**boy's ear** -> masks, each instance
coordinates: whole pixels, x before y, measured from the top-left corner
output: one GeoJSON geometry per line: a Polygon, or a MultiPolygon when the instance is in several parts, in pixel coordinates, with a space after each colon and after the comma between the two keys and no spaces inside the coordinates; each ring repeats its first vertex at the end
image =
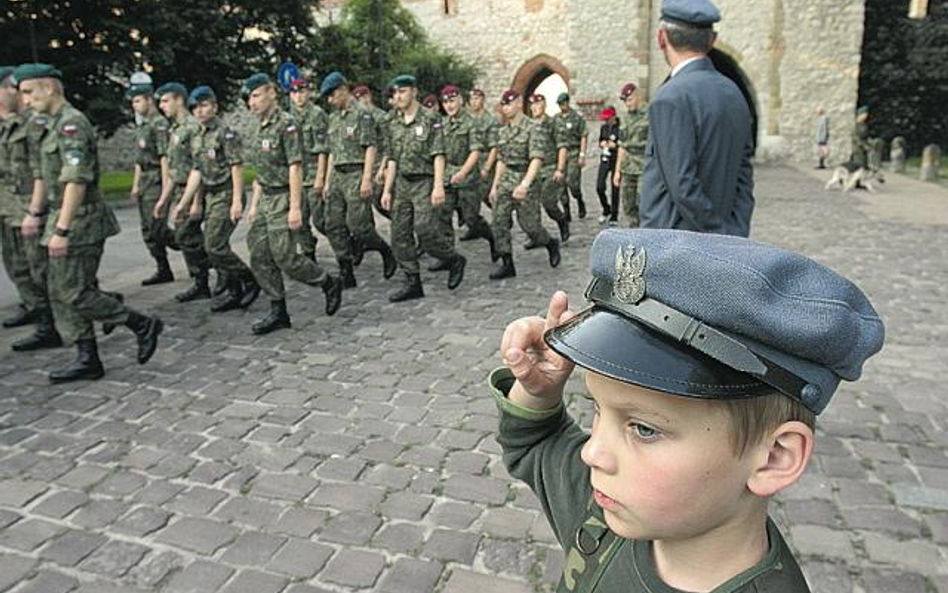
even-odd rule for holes
{"type": "Polygon", "coordinates": [[[749,452],[755,459],[755,467],[747,482],[748,489],[756,495],[762,497],[770,497],[796,482],[804,472],[813,451],[815,440],[813,429],[800,421],[790,421],[780,425],[775,429],[749,452]]]}

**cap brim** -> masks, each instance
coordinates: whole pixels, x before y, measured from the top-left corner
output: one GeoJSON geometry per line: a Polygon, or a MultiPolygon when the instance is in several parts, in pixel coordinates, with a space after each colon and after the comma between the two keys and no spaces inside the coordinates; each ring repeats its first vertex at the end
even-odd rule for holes
{"type": "Polygon", "coordinates": [[[712,399],[732,399],[757,396],[775,392],[774,388],[745,373],[733,369],[692,348],[624,316],[594,305],[566,323],[550,330],[545,335],[545,341],[554,350],[577,365],[620,381],[671,394],[690,397],[712,399]]]}

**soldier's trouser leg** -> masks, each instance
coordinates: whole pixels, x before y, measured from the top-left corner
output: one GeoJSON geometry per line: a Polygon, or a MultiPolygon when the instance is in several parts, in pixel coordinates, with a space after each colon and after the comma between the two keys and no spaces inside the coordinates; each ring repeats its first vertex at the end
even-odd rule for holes
{"type": "Polygon", "coordinates": [[[58,328],[70,340],[95,339],[94,321],[118,325],[127,323],[131,311],[119,301],[98,288],[96,277],[104,246],[104,241],[88,245],[69,245],[67,256],[50,258],[48,276],[49,294],[58,328]]]}
{"type": "Polygon", "coordinates": [[[223,195],[205,195],[206,203],[204,238],[204,247],[210,263],[217,271],[230,281],[235,281],[249,278],[253,275],[248,266],[233,251],[230,244],[230,239],[237,225],[230,218],[230,190],[223,195]]]}
{"type": "Polygon", "coordinates": [[[373,188],[372,204],[376,211],[378,211],[381,215],[387,219],[391,219],[392,216],[390,211],[383,208],[381,204],[381,199],[384,188],[384,184],[376,184],[373,188]]]}
{"type": "Polygon", "coordinates": [[[361,172],[344,173],[336,170],[333,175],[333,186],[343,193],[346,205],[345,214],[345,224],[348,232],[359,240],[365,251],[378,251],[384,248],[385,242],[376,229],[371,201],[372,197],[362,199],[359,189],[361,181],[361,172]]]}
{"type": "Polygon", "coordinates": [[[174,234],[168,226],[168,208],[161,218],[154,218],[154,207],[161,193],[160,172],[143,172],[140,181],[141,196],[138,200],[142,238],[149,253],[156,261],[167,260],[167,246],[176,245],[174,234]]]}
{"type": "Polygon", "coordinates": [[[11,226],[10,219],[0,219],[0,247],[2,251],[3,264],[10,279],[16,288],[23,304],[27,310],[31,311],[48,307],[47,299],[44,287],[37,284],[31,272],[30,263],[26,243],[21,236],[19,227],[11,226]]]}
{"type": "MultiPolygon", "coordinates": [[[[414,228],[421,246],[428,255],[444,261],[453,261],[457,256],[453,243],[453,230],[450,241],[444,231],[443,220],[445,205],[434,207],[431,202],[431,195],[433,187],[433,177],[422,177],[417,179],[409,180],[399,175],[401,193],[407,193],[407,198],[411,199],[413,207],[414,228]]],[[[448,213],[454,213],[450,209],[448,213]]]]}
{"type": "MultiPolygon", "coordinates": [[[[37,307],[48,309],[51,307],[48,294],[48,276],[49,260],[47,247],[40,243],[40,235],[25,239],[22,239],[28,262],[32,284],[36,291],[37,307]]],[[[18,233],[20,229],[16,229],[18,233]]]]}
{"type": "Polygon", "coordinates": [[[534,183],[528,191],[527,197],[521,201],[513,200],[513,208],[516,210],[518,223],[521,228],[528,236],[531,241],[539,245],[547,245],[551,239],[550,235],[542,225],[540,205],[540,197],[538,189],[534,183]]]}
{"type": "Polygon", "coordinates": [[[513,221],[514,202],[511,191],[507,188],[501,188],[492,209],[492,217],[491,228],[494,238],[497,252],[503,256],[512,254],[512,245],[511,232],[513,221]]]}
{"type": "Polygon", "coordinates": [[[285,275],[295,280],[311,286],[322,286],[326,280],[327,274],[315,261],[307,257],[307,253],[312,251],[312,237],[307,228],[292,230],[287,227],[285,219],[267,217],[267,242],[271,259],[285,275]]]}
{"type": "Polygon", "coordinates": [[[315,190],[309,189],[309,202],[312,224],[318,233],[328,237],[326,229],[326,219],[325,214],[326,208],[325,206],[327,201],[315,193],[315,190]]]}
{"type": "Polygon", "coordinates": [[[554,170],[550,170],[543,173],[538,181],[540,190],[540,200],[544,210],[551,219],[557,222],[565,220],[565,214],[561,206],[562,195],[566,190],[565,186],[554,181],[553,176],[554,170]]]}
{"type": "Polygon", "coordinates": [[[627,224],[633,228],[638,227],[640,223],[639,212],[639,202],[638,189],[639,177],[623,174],[621,177],[621,199],[627,224]]]}
{"type": "Polygon", "coordinates": [[[392,208],[391,241],[392,249],[399,267],[406,275],[417,275],[420,271],[418,262],[415,232],[415,206],[410,194],[411,186],[400,176],[396,176],[393,201],[392,208]]]}
{"type": "Polygon", "coordinates": [[[486,219],[480,214],[482,197],[482,183],[476,182],[469,186],[458,189],[458,204],[460,207],[462,219],[469,229],[478,236],[486,238],[490,231],[490,226],[486,219]]]}
{"type": "Polygon", "coordinates": [[[349,228],[347,224],[347,216],[348,206],[345,194],[345,188],[338,183],[343,180],[337,178],[337,172],[334,170],[330,190],[324,201],[325,228],[324,233],[328,238],[337,261],[348,262],[352,260],[351,246],[349,228]]]}
{"type": "Polygon", "coordinates": [[[285,298],[285,287],[281,270],[277,265],[272,256],[269,244],[269,235],[265,218],[262,213],[259,213],[248,231],[246,239],[250,255],[250,266],[256,279],[262,290],[271,301],[281,300],[285,298]]]}
{"type": "Polygon", "coordinates": [[[565,174],[568,192],[576,201],[581,202],[583,201],[581,178],[582,171],[579,167],[577,163],[579,157],[579,153],[578,149],[572,149],[568,151],[567,164],[565,174]]]}
{"type": "Polygon", "coordinates": [[[205,241],[201,227],[201,220],[191,220],[186,214],[182,214],[182,218],[175,221],[174,237],[183,254],[190,277],[195,278],[207,275],[209,264],[208,256],[204,248],[205,241]]]}
{"type": "Polygon", "coordinates": [[[435,216],[438,223],[443,241],[453,245],[455,240],[454,215],[459,203],[458,189],[445,189],[445,200],[444,204],[435,210],[435,216]]]}

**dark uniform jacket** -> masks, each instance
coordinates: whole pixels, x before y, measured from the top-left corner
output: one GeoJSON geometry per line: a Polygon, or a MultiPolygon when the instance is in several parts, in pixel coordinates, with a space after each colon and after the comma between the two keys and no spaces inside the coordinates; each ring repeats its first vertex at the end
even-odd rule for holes
{"type": "Polygon", "coordinates": [[[716,71],[709,58],[701,58],[687,65],[661,87],[648,109],[649,133],[640,207],[641,227],[670,228],[748,237],[754,204],[752,164],[753,143],[751,118],[746,102],[735,84],[716,71]]]}

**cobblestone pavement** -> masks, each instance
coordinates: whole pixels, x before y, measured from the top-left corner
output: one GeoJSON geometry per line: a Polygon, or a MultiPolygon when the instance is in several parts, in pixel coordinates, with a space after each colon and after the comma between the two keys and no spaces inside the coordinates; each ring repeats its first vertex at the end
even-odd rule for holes
{"type": "MultiPolygon", "coordinates": [[[[542,252],[516,252],[519,277],[498,283],[487,281],[486,245],[462,243],[470,262],[465,283],[454,293],[444,288],[445,274],[425,274],[427,299],[395,306],[385,301],[380,262],[372,253],[357,271],[361,287],[349,292],[337,317],[325,318],[321,292],[295,285],[288,300],[295,329],[257,338],[247,327],[267,306],[211,317],[204,302],[181,307],[170,299],[185,283],[144,291],[136,285],[143,272],[103,279],[106,287],[123,289],[132,303],[160,313],[168,324],[159,351],[147,366],[135,365],[132,335],[120,330],[99,344],[108,375],[100,382],[47,386],[42,368],[73,356],[66,348],[30,357],[9,354],[9,343],[25,331],[0,332],[0,591],[17,593],[122,592],[316,593],[322,591],[510,593],[552,589],[563,561],[532,495],[504,473],[495,440],[496,414],[485,388],[485,375],[498,364],[497,346],[502,329],[511,318],[541,311],[552,289],[562,287],[578,300],[586,280],[585,262],[596,227],[594,214],[576,228],[561,269],[551,274],[542,252]]],[[[815,592],[948,592],[948,404],[938,379],[948,371],[948,237],[943,226],[873,214],[858,196],[825,193],[813,175],[793,168],[759,169],[754,237],[804,251],[857,280],[888,322],[887,348],[867,365],[863,382],[843,386],[823,418],[816,456],[802,482],[779,498],[773,513],[797,551],[815,592]]],[[[878,196],[913,211],[913,193],[890,193],[878,196]]],[[[588,419],[588,410],[575,398],[576,411],[588,419]]],[[[582,389],[577,375],[570,390],[582,389]]]]}

